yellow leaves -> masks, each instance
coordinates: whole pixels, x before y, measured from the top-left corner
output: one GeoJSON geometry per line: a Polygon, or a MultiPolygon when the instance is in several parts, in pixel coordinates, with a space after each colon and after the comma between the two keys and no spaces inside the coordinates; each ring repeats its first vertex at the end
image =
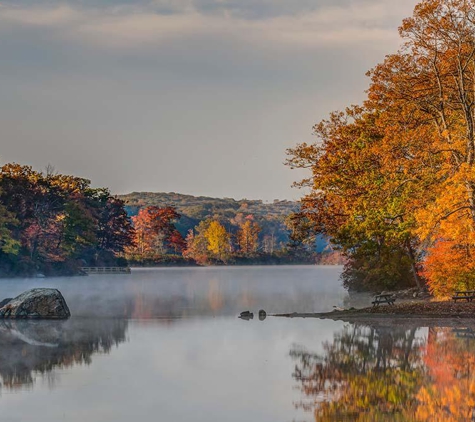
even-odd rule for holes
{"type": "Polygon", "coordinates": [[[249,254],[257,251],[259,245],[258,242],[258,237],[261,230],[260,226],[256,223],[248,219],[244,223],[240,225],[240,228],[237,234],[237,239],[239,246],[241,252],[245,254],[249,254]]]}
{"type": "Polygon", "coordinates": [[[224,227],[217,221],[212,221],[209,226],[204,233],[208,243],[207,249],[219,259],[224,260],[231,250],[230,245],[230,237],[228,233],[224,227]]]}

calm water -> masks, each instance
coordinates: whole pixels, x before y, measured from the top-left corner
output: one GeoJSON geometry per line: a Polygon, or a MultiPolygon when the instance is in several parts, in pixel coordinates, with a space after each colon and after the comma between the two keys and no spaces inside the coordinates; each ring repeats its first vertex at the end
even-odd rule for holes
{"type": "Polygon", "coordinates": [[[137,270],[132,275],[94,276],[83,278],[2,281],[0,297],[9,297],[37,285],[60,288],[70,306],[73,317],[65,322],[0,322],[0,421],[118,421],[144,420],[171,421],[333,421],[337,420],[366,421],[407,420],[460,421],[471,420],[475,402],[475,327],[457,321],[407,322],[373,321],[372,326],[314,319],[289,319],[272,317],[244,321],[236,318],[240,311],[265,309],[269,313],[327,311],[335,305],[350,304],[338,281],[341,267],[258,267],[137,270]]]}

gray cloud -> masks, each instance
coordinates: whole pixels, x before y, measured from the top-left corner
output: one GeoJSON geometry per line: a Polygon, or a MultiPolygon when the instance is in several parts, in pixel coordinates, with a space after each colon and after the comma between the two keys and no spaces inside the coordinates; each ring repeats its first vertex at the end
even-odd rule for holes
{"type": "Polygon", "coordinates": [[[107,185],[117,192],[136,190],[161,190],[236,197],[298,197],[299,193],[290,189],[290,183],[299,177],[283,166],[285,149],[297,142],[311,140],[311,126],[330,111],[361,100],[367,83],[364,72],[398,47],[397,25],[410,12],[416,0],[403,0],[397,3],[390,0],[294,1],[275,0],[209,1],[202,0],[116,1],[20,1],[0,3],[0,124],[2,128],[0,155],[1,160],[30,163],[40,168],[51,162],[58,170],[90,177],[96,185],[107,185]]]}
{"type": "MultiPolygon", "coordinates": [[[[76,0],[72,1],[54,0],[41,1],[41,8],[52,8],[65,6],[78,9],[113,10],[117,12],[128,12],[140,10],[145,12],[165,15],[189,13],[193,12],[205,15],[217,15],[247,19],[267,19],[282,16],[292,16],[306,14],[330,7],[338,7],[347,8],[353,5],[366,7],[365,3],[372,4],[372,0],[246,0],[125,0],[76,0]]],[[[3,2],[6,7],[27,8],[38,7],[38,2],[34,0],[18,0],[3,2]]]]}

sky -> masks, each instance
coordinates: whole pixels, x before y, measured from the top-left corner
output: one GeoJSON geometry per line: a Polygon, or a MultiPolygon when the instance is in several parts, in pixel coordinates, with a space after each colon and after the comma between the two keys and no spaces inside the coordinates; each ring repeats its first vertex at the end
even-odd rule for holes
{"type": "Polygon", "coordinates": [[[313,142],[312,127],[331,112],[362,101],[368,84],[367,71],[400,46],[397,29],[403,18],[411,15],[417,0],[82,0],[68,1],[46,0],[0,1],[0,163],[13,162],[31,165],[39,171],[52,164],[58,172],[87,177],[96,186],[107,186],[116,194],[137,191],[176,192],[197,195],[270,200],[299,198],[303,192],[290,186],[306,174],[284,166],[285,150],[301,142],[313,142]]]}

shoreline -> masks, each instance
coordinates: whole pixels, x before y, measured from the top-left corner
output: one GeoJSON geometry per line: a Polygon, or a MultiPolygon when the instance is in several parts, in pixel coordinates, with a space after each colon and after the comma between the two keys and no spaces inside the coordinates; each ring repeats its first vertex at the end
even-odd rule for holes
{"type": "MultiPolygon", "coordinates": [[[[342,265],[336,264],[327,264],[305,263],[257,263],[253,264],[223,264],[216,265],[180,264],[145,265],[144,266],[132,265],[128,265],[132,270],[151,269],[161,269],[165,268],[169,269],[178,268],[212,268],[235,267],[281,267],[290,266],[294,267],[303,266],[308,266],[337,267],[342,265]]],[[[29,273],[10,275],[0,275],[0,280],[13,279],[46,279],[64,277],[70,278],[79,277],[87,277],[88,275],[81,271],[74,273],[69,272],[65,273],[58,273],[45,275],[43,274],[38,275],[29,273]]]]}
{"type": "Polygon", "coordinates": [[[393,305],[383,305],[358,309],[352,309],[340,311],[335,311],[319,313],[296,313],[274,314],[268,315],[274,317],[297,318],[310,318],[340,320],[347,322],[358,322],[362,320],[393,319],[399,320],[418,319],[427,319],[431,320],[440,319],[471,319],[475,321],[475,302],[461,303],[456,303],[452,301],[436,301],[432,302],[422,301],[412,301],[408,302],[404,302],[393,305]]]}

